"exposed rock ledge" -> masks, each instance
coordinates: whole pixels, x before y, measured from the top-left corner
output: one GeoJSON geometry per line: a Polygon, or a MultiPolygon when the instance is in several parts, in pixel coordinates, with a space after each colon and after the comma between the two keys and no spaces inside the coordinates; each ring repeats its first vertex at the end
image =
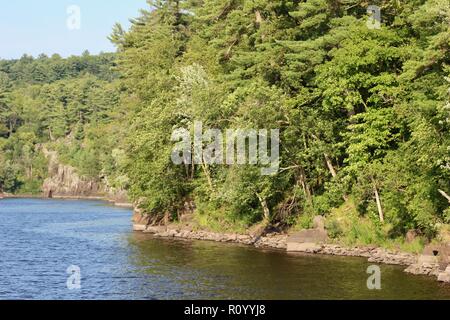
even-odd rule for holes
{"type": "Polygon", "coordinates": [[[137,231],[141,231],[159,237],[164,237],[214,241],[219,242],[224,242],[237,243],[259,247],[267,248],[282,249],[292,253],[297,252],[342,256],[365,257],[369,262],[408,266],[416,262],[417,257],[413,254],[391,251],[384,249],[373,247],[359,247],[347,248],[339,245],[331,244],[313,244],[305,243],[302,249],[292,250],[287,250],[288,234],[270,233],[264,236],[258,237],[249,235],[233,234],[226,234],[203,231],[194,231],[173,226],[149,226],[144,229],[141,227],[136,227],[137,231]]]}
{"type": "Polygon", "coordinates": [[[203,231],[195,231],[183,228],[178,228],[174,226],[147,226],[143,232],[152,234],[157,237],[179,238],[197,240],[203,240],[219,242],[223,242],[238,243],[248,245],[253,245],[257,247],[262,247],[280,249],[286,249],[286,243],[287,235],[277,234],[271,234],[261,237],[248,235],[219,233],[203,231]]]}
{"type": "Polygon", "coordinates": [[[74,167],[60,163],[57,152],[48,150],[44,145],[41,149],[48,160],[48,170],[49,176],[44,182],[42,188],[44,197],[49,198],[78,199],[93,199],[104,200],[112,202],[117,206],[126,207],[134,207],[129,201],[126,190],[119,190],[109,187],[106,179],[95,179],[89,178],[79,175],[74,167]]]}

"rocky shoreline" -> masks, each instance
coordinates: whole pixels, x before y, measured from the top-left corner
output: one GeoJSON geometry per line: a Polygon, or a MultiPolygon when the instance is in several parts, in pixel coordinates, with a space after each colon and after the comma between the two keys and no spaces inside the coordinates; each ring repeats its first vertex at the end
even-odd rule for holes
{"type": "MultiPolygon", "coordinates": [[[[441,248],[435,250],[429,249],[421,255],[381,248],[373,246],[367,246],[347,247],[337,244],[310,242],[296,242],[292,235],[276,233],[270,233],[259,236],[247,234],[225,233],[220,233],[201,230],[195,230],[187,224],[170,224],[166,226],[154,226],[147,224],[148,221],[145,216],[140,214],[139,210],[135,210],[133,218],[133,230],[153,235],[154,237],[180,239],[199,240],[250,245],[259,248],[265,248],[281,250],[291,253],[321,254],[325,255],[357,257],[367,258],[370,263],[406,266],[405,272],[417,275],[426,275],[436,277],[438,281],[450,283],[450,267],[448,260],[448,255],[441,254],[442,257],[436,254],[436,250],[443,252],[445,250],[441,248]]],[[[303,230],[310,233],[318,230],[303,230]]]]}
{"type": "MultiPolygon", "coordinates": [[[[272,233],[259,237],[248,235],[219,233],[204,231],[195,231],[174,226],[146,226],[144,229],[142,225],[135,225],[134,230],[150,234],[156,237],[167,238],[174,238],[211,241],[229,243],[234,243],[254,246],[258,248],[267,248],[283,250],[287,250],[288,235],[284,234],[272,233]]],[[[301,251],[296,251],[305,253],[341,256],[363,257],[368,259],[369,262],[408,266],[414,264],[417,259],[416,255],[409,253],[388,250],[380,248],[367,246],[368,247],[346,247],[335,244],[317,244],[313,247],[308,247],[301,251]]]]}

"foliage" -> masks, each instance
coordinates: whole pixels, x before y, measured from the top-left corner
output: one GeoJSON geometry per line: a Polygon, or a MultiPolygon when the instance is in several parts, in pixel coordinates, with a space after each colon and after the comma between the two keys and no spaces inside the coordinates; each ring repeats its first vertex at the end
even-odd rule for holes
{"type": "Polygon", "coordinates": [[[382,29],[367,28],[367,1],[283,0],[222,1],[216,0],[148,0],[152,10],[142,10],[128,31],[116,24],[110,37],[117,47],[117,53],[61,59],[57,56],[33,59],[27,56],[15,61],[0,61],[0,128],[2,172],[0,182],[4,189],[16,190],[27,170],[39,155],[39,143],[49,144],[61,154],[62,159],[78,168],[83,175],[107,177],[111,184],[127,188],[131,196],[152,216],[177,219],[187,201],[195,203],[197,220],[204,225],[236,225],[240,228],[263,223],[310,228],[313,215],[325,215],[331,236],[344,238],[349,243],[383,243],[403,238],[408,230],[417,230],[428,240],[436,235],[441,224],[449,222],[449,204],[441,191],[450,194],[449,117],[450,8],[447,0],[375,1],[382,11],[382,29]],[[258,167],[245,165],[174,165],[171,160],[173,129],[190,128],[195,121],[201,121],[205,127],[224,130],[240,128],[279,129],[281,138],[280,171],[274,176],[262,176],[258,167]],[[346,214],[336,216],[336,210],[348,206],[349,201],[354,203],[346,214]]]}

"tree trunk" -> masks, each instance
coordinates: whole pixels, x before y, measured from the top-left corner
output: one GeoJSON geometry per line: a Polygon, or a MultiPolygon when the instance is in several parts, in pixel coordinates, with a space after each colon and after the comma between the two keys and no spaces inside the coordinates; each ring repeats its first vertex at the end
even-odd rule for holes
{"type": "Polygon", "coordinates": [[[214,189],[212,181],[209,170],[207,165],[202,161],[202,167],[204,171],[205,175],[207,178],[209,186],[212,192],[213,190],[214,192],[214,189]]]}
{"type": "Polygon", "coordinates": [[[301,184],[306,197],[309,202],[311,203],[312,199],[312,197],[310,189],[306,181],[306,179],[305,172],[303,168],[300,168],[300,184],[301,184]]]}
{"type": "Polygon", "coordinates": [[[337,175],[337,174],[329,157],[328,154],[324,153],[324,158],[325,156],[326,163],[330,172],[334,179],[337,175]]]}
{"type": "Polygon", "coordinates": [[[268,207],[266,199],[263,199],[257,192],[256,194],[261,204],[263,211],[264,215],[264,219],[267,224],[270,220],[270,211],[268,207]]]}
{"type": "Polygon", "coordinates": [[[55,141],[55,140],[52,133],[50,126],[48,129],[49,131],[49,137],[51,141],[55,141]]]}
{"type": "Polygon", "coordinates": [[[450,197],[447,193],[440,189],[438,189],[438,191],[441,195],[447,199],[450,204],[450,197]]]}
{"type": "Polygon", "coordinates": [[[384,222],[384,213],[382,207],[381,201],[376,185],[374,180],[372,179],[373,184],[373,188],[377,205],[378,213],[379,213],[379,217],[381,222],[384,222]]]}
{"type": "MultiPolygon", "coordinates": [[[[327,153],[324,153],[324,155],[326,162],[328,168],[333,178],[336,178],[337,174],[332,163],[332,162],[327,153]]],[[[348,201],[348,197],[345,193],[343,196],[344,201],[348,201]]]]}

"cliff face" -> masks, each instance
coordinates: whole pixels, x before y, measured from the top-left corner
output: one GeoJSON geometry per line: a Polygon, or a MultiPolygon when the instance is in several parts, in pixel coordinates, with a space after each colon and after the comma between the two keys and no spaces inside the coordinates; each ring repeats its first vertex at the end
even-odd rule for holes
{"type": "Polygon", "coordinates": [[[61,164],[57,164],[50,168],[49,169],[50,177],[45,180],[43,186],[43,191],[45,196],[50,198],[56,196],[100,197],[104,195],[105,191],[102,185],[97,182],[87,178],[81,177],[76,173],[73,167],[61,164]]]}
{"type": "Polygon", "coordinates": [[[122,190],[116,190],[110,187],[101,179],[96,179],[84,177],[79,175],[74,167],[60,163],[58,159],[58,154],[54,151],[50,151],[43,147],[43,152],[48,160],[48,168],[49,176],[44,182],[42,188],[45,197],[51,198],[56,197],[92,198],[101,198],[116,202],[118,204],[128,204],[128,197],[126,191],[122,190]]]}

